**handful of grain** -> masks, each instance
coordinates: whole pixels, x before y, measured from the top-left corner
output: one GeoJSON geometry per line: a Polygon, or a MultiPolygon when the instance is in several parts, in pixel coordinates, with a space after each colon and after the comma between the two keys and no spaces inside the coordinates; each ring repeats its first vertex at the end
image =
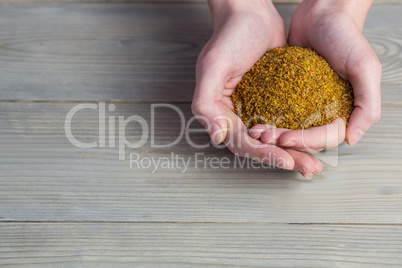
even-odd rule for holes
{"type": "Polygon", "coordinates": [[[238,114],[248,129],[257,124],[270,124],[280,128],[299,129],[324,125],[330,123],[340,117],[347,122],[353,109],[353,90],[351,84],[340,77],[323,58],[311,49],[293,46],[271,49],[261,58],[243,78],[232,95],[232,100],[235,107],[234,113],[238,114]]]}

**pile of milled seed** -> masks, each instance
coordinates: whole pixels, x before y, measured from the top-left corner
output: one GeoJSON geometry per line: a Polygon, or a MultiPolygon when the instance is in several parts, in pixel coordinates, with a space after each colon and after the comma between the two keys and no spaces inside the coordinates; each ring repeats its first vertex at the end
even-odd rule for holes
{"type": "Polygon", "coordinates": [[[352,86],[338,75],[324,59],[311,49],[291,46],[276,48],[269,51],[261,58],[243,78],[232,95],[232,99],[236,112],[248,128],[258,124],[270,124],[280,128],[299,129],[328,124],[340,117],[347,122],[354,107],[353,103],[354,99],[352,86]]]}

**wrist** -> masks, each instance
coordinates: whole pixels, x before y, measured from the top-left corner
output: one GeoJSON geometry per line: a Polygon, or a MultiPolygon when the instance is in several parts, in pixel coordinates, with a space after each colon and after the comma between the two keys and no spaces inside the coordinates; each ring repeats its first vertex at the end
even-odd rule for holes
{"type": "Polygon", "coordinates": [[[310,11],[315,15],[334,14],[347,14],[351,18],[352,18],[356,25],[362,30],[366,17],[370,8],[373,3],[373,0],[303,0],[302,4],[310,11]]]}
{"type": "Polygon", "coordinates": [[[213,13],[214,12],[220,10],[228,9],[234,11],[238,10],[239,11],[248,9],[255,8],[267,7],[272,4],[272,0],[253,0],[252,5],[249,1],[241,0],[208,0],[208,3],[213,13]]]}
{"type": "Polygon", "coordinates": [[[241,0],[208,0],[208,2],[211,12],[213,20],[214,28],[219,28],[229,17],[237,14],[246,13],[255,14],[261,17],[269,18],[270,14],[277,11],[276,10],[271,0],[254,0],[251,5],[249,1],[241,0]]]}

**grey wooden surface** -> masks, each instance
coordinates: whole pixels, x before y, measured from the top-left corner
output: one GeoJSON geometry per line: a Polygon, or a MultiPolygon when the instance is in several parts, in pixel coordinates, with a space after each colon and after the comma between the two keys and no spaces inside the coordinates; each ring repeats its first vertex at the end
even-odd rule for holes
{"type": "Polygon", "coordinates": [[[220,267],[394,267],[399,267],[402,260],[400,253],[400,246],[394,242],[395,236],[402,236],[402,226],[390,226],[386,229],[382,226],[300,225],[264,224],[242,225],[226,223],[222,224],[202,224],[198,223],[184,224],[160,223],[121,223],[112,228],[110,223],[1,223],[0,227],[3,231],[0,235],[0,239],[4,243],[0,248],[0,265],[8,267],[11,262],[19,267],[182,267],[216,267],[218,263],[220,267]],[[21,248],[20,244],[22,240],[30,241],[21,248]]]}
{"type": "MultiPolygon", "coordinates": [[[[113,3],[117,4],[122,3],[157,3],[155,4],[166,3],[207,3],[207,0],[0,0],[0,3],[7,3],[11,4],[20,3],[35,3],[39,4],[48,3],[113,3]]],[[[374,4],[401,4],[402,0],[374,0],[374,4]]],[[[301,0],[271,0],[275,3],[280,4],[297,4],[303,1],[301,0]]]]}
{"type": "MultiPolygon", "coordinates": [[[[402,265],[402,128],[400,124],[402,111],[401,15],[402,5],[375,5],[370,12],[364,32],[380,58],[384,69],[382,85],[383,113],[381,121],[370,129],[359,144],[352,148],[342,145],[339,149],[339,163],[335,166],[326,165],[323,173],[311,181],[304,181],[294,172],[263,168],[257,165],[253,168],[203,168],[195,160],[195,154],[211,158],[228,158],[232,166],[236,159],[228,150],[213,148],[206,133],[191,133],[191,142],[211,145],[206,149],[195,149],[183,138],[173,148],[153,148],[150,138],[141,148],[126,150],[124,161],[119,161],[119,148],[110,147],[108,130],[105,148],[82,149],[75,147],[67,140],[64,128],[66,114],[76,105],[90,103],[99,105],[99,100],[116,106],[114,111],[106,111],[106,119],[137,115],[151,123],[151,104],[165,102],[173,104],[184,114],[186,123],[191,118],[190,105],[194,84],[194,64],[198,53],[211,34],[210,16],[207,5],[190,1],[168,1],[148,2],[83,4],[81,0],[69,5],[61,1],[26,1],[22,4],[0,4],[0,200],[0,266],[13,267],[276,267],[398,267],[402,265]],[[176,155],[190,161],[186,171],[180,166],[162,169],[130,167],[129,153],[149,159],[176,155]]],[[[155,114],[154,142],[167,145],[179,135],[180,121],[177,113],[170,108],[158,108],[155,114]]],[[[99,111],[87,109],[75,114],[72,123],[72,130],[76,138],[83,142],[99,141],[99,111]]],[[[125,130],[128,140],[133,143],[145,136],[138,123],[130,123],[125,130]]],[[[288,26],[295,5],[277,5],[288,26]]],[[[200,128],[199,123],[193,123],[192,128],[200,128]]]]}
{"type": "MultiPolygon", "coordinates": [[[[118,148],[104,148],[82,149],[72,146],[65,137],[64,120],[67,113],[75,104],[39,103],[1,103],[0,108],[0,143],[3,149],[0,155],[2,174],[0,193],[0,214],[4,221],[102,221],[106,219],[110,221],[207,222],[355,223],[399,224],[402,219],[402,185],[399,178],[402,173],[402,126],[394,123],[401,119],[402,107],[384,107],[381,122],[373,127],[356,147],[341,146],[339,153],[339,163],[337,167],[326,166],[324,172],[313,181],[300,181],[301,176],[293,172],[259,168],[240,168],[237,161],[227,149],[217,149],[211,146],[205,149],[194,149],[185,138],[171,148],[152,148],[150,135],[145,145],[137,149],[127,149],[125,161],[119,161],[118,148]],[[190,163],[185,173],[183,164],[164,169],[140,164],[130,167],[130,153],[141,155],[141,159],[171,158],[171,152],[183,158],[190,163]],[[230,169],[203,167],[203,163],[196,163],[195,153],[199,154],[199,160],[209,157],[230,158],[230,169]]],[[[160,107],[155,115],[155,143],[159,145],[172,143],[179,135],[180,121],[176,111],[160,107]]],[[[77,139],[84,142],[98,141],[98,111],[88,110],[79,113],[74,117],[72,131],[77,139]]],[[[151,108],[149,104],[116,104],[116,110],[105,116],[125,116],[138,115],[150,122],[151,108]]],[[[132,123],[126,130],[127,139],[134,143],[142,137],[141,125],[132,123]]],[[[205,133],[195,133],[190,136],[192,143],[205,144],[210,140],[205,133]]],[[[176,104],[188,119],[191,114],[189,104],[176,104]]],[[[200,128],[199,124],[194,124],[192,128],[200,128]]]]}
{"type": "MultiPolygon", "coordinates": [[[[46,5],[3,5],[0,25],[3,30],[0,34],[0,57],[2,64],[0,68],[0,85],[9,90],[0,92],[0,100],[112,100],[191,102],[194,87],[194,63],[200,51],[211,35],[211,26],[209,8],[204,4],[134,4],[98,5],[88,4],[64,5],[58,4],[46,5]],[[99,14],[103,14],[100,22],[99,14]]],[[[365,34],[380,57],[384,71],[382,87],[382,100],[387,101],[402,101],[401,85],[402,63],[401,59],[402,31],[400,15],[402,11],[402,6],[383,5],[372,7],[366,23],[365,34]]],[[[297,5],[278,5],[278,9],[288,26],[292,12],[297,5]]]]}

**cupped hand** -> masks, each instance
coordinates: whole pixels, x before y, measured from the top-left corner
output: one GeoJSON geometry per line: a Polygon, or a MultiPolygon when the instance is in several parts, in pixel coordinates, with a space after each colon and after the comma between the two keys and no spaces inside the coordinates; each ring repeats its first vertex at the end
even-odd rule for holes
{"type": "Polygon", "coordinates": [[[318,150],[335,146],[346,140],[352,146],[356,144],[362,136],[373,124],[379,120],[381,113],[381,101],[380,88],[382,68],[378,58],[368,42],[362,34],[363,25],[372,1],[368,0],[351,1],[347,0],[304,0],[293,13],[289,34],[289,44],[312,48],[328,61],[332,67],[343,79],[347,80],[352,84],[355,98],[353,111],[346,129],[339,120],[335,124],[298,131],[286,131],[277,136],[277,144],[287,147],[303,150],[306,146],[318,150]],[[335,130],[338,125],[338,131],[335,130]]]}
{"type": "Polygon", "coordinates": [[[252,5],[247,1],[240,0],[236,1],[210,1],[210,5],[212,13],[214,26],[214,34],[202,51],[197,61],[196,70],[196,87],[193,99],[192,110],[199,120],[206,128],[214,142],[218,144],[224,142],[232,152],[238,155],[261,159],[263,162],[283,168],[297,170],[307,177],[322,170],[322,165],[318,160],[307,154],[290,149],[283,149],[274,145],[267,145],[258,140],[253,139],[247,134],[247,130],[239,117],[231,112],[234,108],[230,97],[243,76],[261,57],[267,50],[277,47],[286,45],[285,27],[282,19],[270,1],[255,0],[252,5]]]}

